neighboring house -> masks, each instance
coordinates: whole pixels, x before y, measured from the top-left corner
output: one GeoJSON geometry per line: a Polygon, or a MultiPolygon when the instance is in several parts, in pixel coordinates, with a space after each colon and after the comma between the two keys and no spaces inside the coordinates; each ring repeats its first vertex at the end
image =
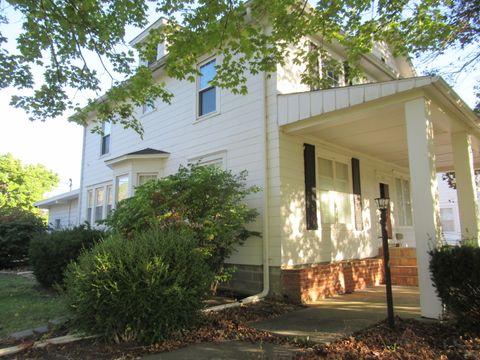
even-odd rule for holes
{"type": "Polygon", "coordinates": [[[56,196],[35,203],[35,206],[39,208],[48,210],[48,223],[51,228],[56,229],[62,229],[74,227],[79,224],[78,217],[79,219],[78,205],[79,193],[79,189],[60,194],[56,196]]]}
{"type": "MultiPolygon", "coordinates": [[[[442,180],[442,174],[438,174],[437,176],[439,196],[440,216],[444,241],[451,245],[457,245],[462,238],[462,234],[461,229],[457,195],[457,191],[449,186],[446,180],[442,180]]],[[[478,196],[478,188],[477,191],[477,205],[479,201],[478,196]]]]}
{"type": "MultiPolygon", "coordinates": [[[[143,140],[131,130],[124,130],[121,126],[104,124],[104,136],[91,133],[93,122],[85,127],[79,203],[79,220],[93,223],[105,217],[118,201],[133,195],[136,187],[149,179],[175,173],[180,165],[190,163],[215,164],[236,173],[248,169],[248,185],[260,185],[263,191],[249,196],[247,202],[261,213],[251,230],[261,231],[262,237],[249,238],[228,261],[238,268],[231,286],[248,293],[260,292],[306,301],[379,283],[382,276],[378,216],[374,199],[383,196],[392,199],[387,231],[393,245],[416,247],[421,295],[422,315],[435,318],[441,314],[441,305],[434,292],[428,272],[428,251],[440,237],[436,171],[457,171],[461,225],[473,234],[478,234],[478,221],[472,187],[473,161],[478,162],[478,142],[480,131],[476,116],[440,77],[416,77],[412,66],[406,59],[393,57],[386,46],[378,47],[360,60],[366,77],[350,87],[341,77],[334,79],[337,87],[324,90],[312,90],[299,81],[304,67],[289,60],[269,77],[262,73],[248,76],[248,94],[243,96],[209,85],[220,57],[203,56],[197,63],[201,74],[194,83],[168,78],[164,72],[165,47],[159,45],[158,60],[150,65],[156,79],[163,81],[174,96],[170,106],[158,100],[154,107],[137,108],[145,133],[143,140]]],[[[332,46],[329,50],[332,57],[342,61],[342,49],[332,46]]],[[[132,41],[139,42],[147,35],[148,29],[132,41]]],[[[312,43],[321,42],[320,36],[311,36],[312,43]]],[[[319,63],[319,76],[332,76],[323,72],[319,63]]],[[[161,20],[152,26],[163,25],[161,20]]]]}

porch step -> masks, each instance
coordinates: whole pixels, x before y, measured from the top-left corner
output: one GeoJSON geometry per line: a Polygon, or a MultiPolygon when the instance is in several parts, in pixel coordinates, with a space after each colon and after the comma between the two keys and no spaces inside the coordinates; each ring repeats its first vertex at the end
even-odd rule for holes
{"type": "MultiPolygon", "coordinates": [[[[392,281],[392,285],[418,286],[418,275],[416,253],[416,248],[397,248],[393,247],[389,248],[390,258],[390,266],[392,281]]],[[[381,247],[378,254],[383,254],[381,247]]]]}

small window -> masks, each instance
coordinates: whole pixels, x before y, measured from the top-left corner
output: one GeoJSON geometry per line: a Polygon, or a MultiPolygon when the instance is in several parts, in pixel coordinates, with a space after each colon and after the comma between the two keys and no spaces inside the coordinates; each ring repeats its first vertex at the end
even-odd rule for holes
{"type": "Polygon", "coordinates": [[[124,175],[117,177],[116,185],[117,189],[116,194],[116,202],[118,202],[127,198],[128,198],[129,188],[129,179],[128,175],[124,175]]]}
{"type": "Polygon", "coordinates": [[[93,197],[93,190],[88,190],[87,195],[87,210],[86,221],[90,223],[92,222],[93,203],[94,198],[93,197]]]}
{"type": "Polygon", "coordinates": [[[55,219],[55,229],[60,229],[61,227],[61,219],[55,219]]]}
{"type": "Polygon", "coordinates": [[[143,114],[147,114],[153,112],[155,110],[155,106],[154,105],[149,103],[144,103],[142,107],[142,112],[143,114]]]}
{"type": "Polygon", "coordinates": [[[102,134],[101,151],[101,155],[103,155],[109,153],[110,149],[110,145],[111,127],[111,123],[109,122],[104,122],[102,125],[102,134]]]}
{"type": "Polygon", "coordinates": [[[95,189],[95,216],[94,221],[98,221],[102,219],[103,219],[103,210],[105,199],[104,194],[105,196],[105,192],[104,187],[95,189]]]}
{"type": "Polygon", "coordinates": [[[151,180],[156,180],[157,178],[157,174],[139,174],[138,177],[138,183],[137,181],[138,186],[140,186],[151,180]]]}
{"type": "Polygon", "coordinates": [[[106,215],[108,215],[112,209],[112,185],[107,185],[106,190],[106,215]]]}
{"type": "Polygon", "coordinates": [[[200,65],[199,88],[198,98],[199,104],[199,117],[216,111],[216,87],[210,84],[215,76],[216,72],[216,60],[212,60],[207,63],[201,66],[200,65]]]}

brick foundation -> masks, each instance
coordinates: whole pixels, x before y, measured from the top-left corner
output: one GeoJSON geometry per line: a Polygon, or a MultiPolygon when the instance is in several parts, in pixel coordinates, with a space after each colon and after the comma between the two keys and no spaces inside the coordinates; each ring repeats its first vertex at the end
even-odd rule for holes
{"type": "Polygon", "coordinates": [[[325,263],[306,266],[301,268],[287,269],[282,269],[281,274],[282,289],[285,297],[292,301],[299,302],[309,302],[339,294],[350,293],[356,290],[381,284],[383,280],[383,263],[381,258],[369,258],[368,259],[352,260],[333,263],[325,263]]]}

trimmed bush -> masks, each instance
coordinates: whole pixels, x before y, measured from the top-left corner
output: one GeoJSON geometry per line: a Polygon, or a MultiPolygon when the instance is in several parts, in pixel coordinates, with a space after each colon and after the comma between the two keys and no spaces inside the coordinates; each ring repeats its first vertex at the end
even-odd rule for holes
{"type": "Polygon", "coordinates": [[[248,237],[260,234],[246,229],[247,224],[254,221],[258,214],[256,210],[248,207],[244,202],[244,198],[248,195],[258,191],[258,187],[247,187],[246,182],[246,171],[236,175],[213,166],[207,166],[189,165],[188,167],[180,167],[177,173],[155,181],[150,181],[137,188],[134,196],[121,202],[114,211],[109,214],[106,224],[112,229],[130,237],[151,227],[186,227],[193,230],[199,245],[208,257],[208,262],[212,270],[218,275],[222,274],[224,261],[232,254],[236,246],[243,243],[248,237]]]}
{"type": "Polygon", "coordinates": [[[29,212],[20,210],[6,212],[0,211],[0,268],[6,268],[25,263],[27,262],[28,250],[31,239],[37,234],[46,232],[46,226],[41,218],[29,212]]]}
{"type": "Polygon", "coordinates": [[[430,264],[430,270],[432,279],[438,295],[447,308],[455,317],[459,325],[468,329],[480,329],[480,248],[471,246],[462,246],[458,247],[448,246],[444,246],[430,252],[431,257],[430,264]]]}
{"type": "Polygon", "coordinates": [[[30,244],[29,254],[30,262],[37,280],[43,285],[47,287],[51,287],[56,284],[63,286],[63,274],[67,266],[72,260],[76,260],[83,248],[90,248],[104,236],[104,232],[99,230],[93,229],[86,225],[81,225],[71,229],[54,231],[37,235],[32,240],[30,244]]]}
{"type": "Polygon", "coordinates": [[[98,334],[107,339],[117,341],[132,341],[150,343],[167,337],[176,331],[190,327],[198,320],[203,301],[209,289],[213,276],[190,231],[169,229],[165,230],[156,229],[136,235],[134,239],[128,240],[117,234],[109,237],[81,255],[76,263],[72,263],[68,266],[65,279],[67,304],[72,313],[72,324],[74,328],[85,332],[98,334]]]}

